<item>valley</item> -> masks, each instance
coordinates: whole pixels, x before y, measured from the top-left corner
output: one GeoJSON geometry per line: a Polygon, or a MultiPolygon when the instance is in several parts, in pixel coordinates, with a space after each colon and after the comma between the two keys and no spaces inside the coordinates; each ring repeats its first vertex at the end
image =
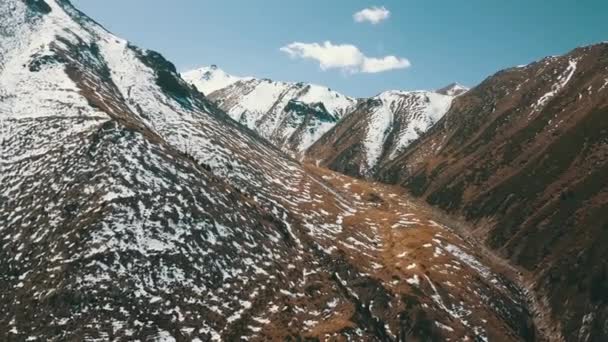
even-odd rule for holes
{"type": "Polygon", "coordinates": [[[140,48],[108,31],[65,0],[5,0],[0,7],[0,341],[596,341],[608,336],[606,243],[607,139],[608,43],[590,46],[524,66],[500,71],[472,89],[456,84],[432,91],[389,91],[360,100],[318,85],[233,76],[214,66],[181,73],[159,53],[140,48]]]}

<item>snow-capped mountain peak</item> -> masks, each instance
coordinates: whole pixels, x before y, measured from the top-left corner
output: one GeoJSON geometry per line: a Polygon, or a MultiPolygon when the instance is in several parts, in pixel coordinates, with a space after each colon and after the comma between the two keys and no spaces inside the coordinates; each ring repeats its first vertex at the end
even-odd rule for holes
{"type": "Polygon", "coordinates": [[[448,85],[435,91],[440,94],[452,96],[458,96],[463,94],[470,90],[469,89],[469,88],[462,85],[458,83],[452,83],[448,85]]]}
{"type": "Polygon", "coordinates": [[[253,79],[250,77],[239,77],[227,73],[216,65],[212,65],[203,67],[182,73],[181,75],[183,79],[192,84],[200,91],[206,95],[208,95],[215,91],[229,86],[239,81],[253,79]]]}
{"type": "Polygon", "coordinates": [[[312,159],[345,173],[356,176],[367,176],[380,164],[392,160],[397,154],[408,146],[436,123],[448,111],[455,96],[429,91],[409,91],[389,90],[369,99],[361,101],[355,109],[317,142],[308,149],[307,154],[312,159]]]}
{"type": "Polygon", "coordinates": [[[419,137],[421,133],[427,130],[445,114],[450,107],[454,95],[450,95],[427,91],[389,91],[380,94],[375,99],[379,99],[381,104],[374,106],[371,111],[372,115],[364,143],[367,153],[367,170],[373,169],[383,155],[388,152],[387,158],[391,159],[394,155],[419,137]],[[391,134],[394,141],[389,146],[384,145],[391,134]]]}
{"type": "Polygon", "coordinates": [[[393,156],[431,127],[449,108],[453,98],[469,90],[456,82],[436,91],[419,90],[415,91],[388,90],[366,100],[357,100],[334,91],[326,87],[312,84],[280,82],[264,78],[241,78],[230,75],[213,65],[182,74],[185,80],[194,85],[234,119],[286,151],[301,154],[314,144],[335,126],[351,119],[364,112],[369,116],[362,119],[366,124],[363,142],[366,156],[357,173],[361,172],[365,173],[374,168],[380,161],[393,156]],[[386,145],[387,139],[393,141],[386,145]]]}
{"type": "Polygon", "coordinates": [[[205,94],[236,121],[255,131],[261,136],[288,152],[300,153],[311,145],[336,124],[337,121],[349,113],[355,107],[357,100],[339,93],[323,86],[299,82],[295,83],[275,81],[267,78],[244,78],[233,76],[214,66],[210,66],[184,73],[182,77],[188,82],[194,85],[205,94]]]}

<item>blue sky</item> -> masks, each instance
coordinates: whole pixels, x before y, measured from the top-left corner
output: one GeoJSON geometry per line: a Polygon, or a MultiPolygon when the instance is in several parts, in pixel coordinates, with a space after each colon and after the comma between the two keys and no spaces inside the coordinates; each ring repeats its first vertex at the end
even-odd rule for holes
{"type": "Polygon", "coordinates": [[[392,0],[373,2],[362,0],[315,0],[299,1],[277,0],[158,0],[135,1],[115,0],[73,0],[74,4],[114,33],[142,47],[159,51],[182,71],[204,65],[216,64],[229,73],[242,76],[268,77],[277,80],[310,82],[325,85],[351,96],[370,96],[388,89],[435,89],[453,82],[473,86],[500,69],[530,62],[548,55],[562,54],[576,47],[608,40],[608,0],[508,0],[468,0],[464,1],[392,0]],[[412,64],[409,68],[370,73],[359,67],[322,69],[319,62],[311,59],[291,58],[281,48],[295,42],[323,44],[326,40],[335,45],[349,44],[355,47],[368,58],[398,57],[412,64]],[[377,24],[355,22],[352,14],[371,6],[385,7],[390,13],[389,18],[377,24]]]}

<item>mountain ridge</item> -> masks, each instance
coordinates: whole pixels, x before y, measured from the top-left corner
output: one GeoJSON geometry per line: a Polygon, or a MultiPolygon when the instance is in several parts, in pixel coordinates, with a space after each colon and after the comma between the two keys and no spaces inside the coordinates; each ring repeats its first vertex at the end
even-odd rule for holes
{"type": "Polygon", "coordinates": [[[210,70],[211,68],[204,67],[195,71],[183,73],[184,78],[190,83],[198,87],[209,88],[209,83],[213,83],[216,78],[230,80],[225,87],[219,88],[208,94],[209,98],[214,101],[235,120],[256,132],[287,152],[299,154],[307,148],[348,112],[356,104],[357,100],[333,91],[329,88],[312,84],[273,81],[269,79],[243,78],[231,76],[220,69],[210,70]],[[205,71],[204,76],[211,70],[210,82],[200,77],[201,71],[205,71]],[[294,106],[294,102],[299,102],[300,106],[294,106]],[[322,109],[318,103],[323,103],[322,109]]]}
{"type": "Polygon", "coordinates": [[[455,96],[444,95],[429,91],[386,91],[377,96],[361,102],[353,112],[337,124],[306,151],[306,157],[321,165],[352,176],[363,177],[371,176],[378,165],[395,157],[398,152],[405,148],[430,128],[448,111],[455,96]]]}
{"type": "Polygon", "coordinates": [[[208,95],[220,89],[225,88],[239,81],[253,79],[253,77],[241,77],[232,75],[227,73],[214,64],[207,67],[203,67],[187,71],[181,73],[181,77],[197,87],[204,95],[208,95]]]}
{"type": "MultiPolygon", "coordinates": [[[[190,83],[200,88],[208,87],[208,83],[213,83],[215,78],[232,80],[225,87],[216,89],[207,96],[214,101],[234,119],[244,124],[285,151],[301,156],[325,134],[337,124],[355,111],[360,104],[371,99],[381,99],[396,93],[405,94],[413,94],[425,91],[403,91],[395,90],[385,91],[368,99],[355,99],[332,91],[328,88],[314,84],[281,82],[264,79],[249,78],[245,79],[229,75],[220,68],[204,67],[183,74],[184,78],[190,83]],[[310,108],[302,111],[307,113],[304,120],[298,119],[301,115],[285,110],[290,101],[302,102],[314,108],[320,102],[326,107],[327,113],[334,118],[325,121],[315,118],[316,109],[310,108]],[[269,84],[277,88],[273,91],[260,89],[268,88],[269,84]],[[250,102],[249,97],[255,97],[255,105],[250,102]],[[201,78],[201,73],[207,75],[211,71],[211,76],[201,78]],[[261,107],[260,103],[268,103],[261,107]],[[306,91],[311,88],[315,91],[306,91]],[[336,99],[344,99],[337,102],[336,99]]],[[[453,83],[436,91],[427,91],[430,97],[434,93],[446,92],[442,95],[454,97],[466,92],[467,88],[457,83],[453,83]]],[[[418,123],[412,123],[419,130],[426,130],[426,125],[418,123]]],[[[431,113],[428,121],[436,121],[435,113],[431,113]]],[[[379,146],[370,146],[370,150],[383,149],[379,146]]],[[[368,167],[374,167],[376,162],[370,162],[368,167]]],[[[382,145],[382,142],[373,142],[377,145],[382,145]]]]}

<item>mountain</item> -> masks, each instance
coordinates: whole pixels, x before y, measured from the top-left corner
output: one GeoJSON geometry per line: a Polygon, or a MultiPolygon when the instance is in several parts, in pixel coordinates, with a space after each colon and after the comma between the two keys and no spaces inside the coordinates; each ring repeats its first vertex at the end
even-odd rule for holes
{"type": "Polygon", "coordinates": [[[564,56],[550,57],[528,65],[504,70],[490,77],[478,86],[455,100],[449,112],[421,139],[391,160],[383,162],[376,175],[379,180],[402,185],[428,202],[455,215],[461,215],[474,225],[473,232],[514,264],[520,266],[525,280],[536,297],[540,314],[554,322],[546,327],[555,340],[580,341],[599,341],[608,339],[608,251],[608,166],[608,43],[575,49],[564,56]]]}
{"type": "Polygon", "coordinates": [[[447,112],[454,98],[451,94],[456,94],[460,88],[452,86],[445,88],[446,95],[437,92],[421,91],[408,92],[400,91],[389,91],[372,98],[361,101],[351,114],[347,116],[309,148],[306,152],[307,157],[320,165],[326,166],[334,170],[353,176],[363,177],[372,175],[379,164],[392,160],[396,155],[430,128],[447,112]]]}
{"type": "Polygon", "coordinates": [[[530,316],[525,293],[511,280],[512,274],[480,248],[458,234],[459,226],[407,196],[401,188],[370,183],[296,161],[238,123],[178,75],[174,65],[155,52],[138,48],[107,31],[64,0],[5,0],[0,3],[0,327],[0,341],[140,340],[145,341],[325,340],[370,341],[425,340],[533,340],[538,332],[530,316]]]}
{"type": "Polygon", "coordinates": [[[437,93],[450,96],[456,96],[461,95],[465,93],[470,89],[457,83],[451,83],[451,84],[447,86],[440,89],[436,90],[436,94],[437,93]]]}
{"type": "Polygon", "coordinates": [[[195,86],[200,91],[206,95],[208,95],[215,91],[229,86],[239,81],[253,79],[249,77],[238,77],[228,74],[222,70],[216,65],[212,65],[208,67],[204,67],[186,72],[180,75],[182,78],[195,86]]]}
{"type": "Polygon", "coordinates": [[[285,151],[299,154],[305,150],[330,129],[356,105],[356,100],[338,93],[328,88],[311,84],[278,82],[267,79],[240,79],[233,76],[229,76],[219,68],[204,68],[195,71],[184,73],[184,79],[201,89],[215,90],[208,93],[208,98],[214,102],[234,119],[257,133],[285,151]],[[228,86],[216,89],[220,84],[226,84],[228,86]],[[204,70],[204,77],[200,76],[204,70]]]}

